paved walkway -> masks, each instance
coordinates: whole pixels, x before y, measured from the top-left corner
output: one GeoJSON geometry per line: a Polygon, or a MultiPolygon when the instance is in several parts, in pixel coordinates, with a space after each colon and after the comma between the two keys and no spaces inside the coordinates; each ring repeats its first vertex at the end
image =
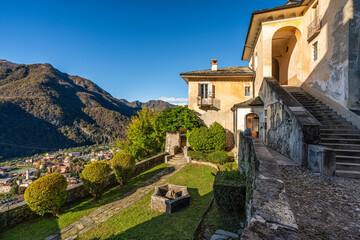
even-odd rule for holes
{"type": "Polygon", "coordinates": [[[286,193],[297,223],[299,236],[303,239],[352,239],[356,240],[360,239],[360,179],[323,176],[310,170],[296,164],[290,159],[284,156],[269,147],[268,149],[280,166],[281,175],[285,185],[286,193]]]}
{"type": "Polygon", "coordinates": [[[80,235],[86,232],[100,224],[131,205],[140,199],[145,195],[154,189],[155,185],[160,185],[165,183],[165,181],[182,169],[186,165],[174,165],[176,166],[169,167],[164,170],[140,185],[134,189],[126,193],[122,196],[116,200],[97,209],[88,215],[83,217],[77,221],[60,230],[54,234],[47,237],[46,240],[60,239],[64,239],[69,240],[76,239],[80,235]]]}

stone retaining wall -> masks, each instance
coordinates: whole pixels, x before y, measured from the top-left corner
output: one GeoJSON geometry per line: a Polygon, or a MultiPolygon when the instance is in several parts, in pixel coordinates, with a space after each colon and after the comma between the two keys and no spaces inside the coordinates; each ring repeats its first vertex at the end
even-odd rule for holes
{"type": "MultiPolygon", "coordinates": [[[[27,204],[24,202],[22,202],[17,204],[13,205],[8,208],[2,209],[0,211],[0,233],[25,221],[34,218],[38,217],[38,215],[31,211],[27,204]]],[[[169,153],[164,153],[152,157],[137,163],[133,175],[134,176],[138,175],[146,171],[159,164],[164,163],[165,156],[169,153]]],[[[66,203],[70,203],[76,201],[85,197],[89,196],[89,194],[84,187],[83,183],[79,183],[79,184],[68,187],[67,192],[68,190],[67,196],[66,203]]],[[[114,172],[112,173],[110,179],[109,186],[113,186],[117,184],[114,172]]]]}
{"type": "Polygon", "coordinates": [[[246,209],[248,226],[242,234],[241,239],[249,239],[253,240],[262,239],[300,239],[297,235],[297,226],[294,215],[292,211],[285,192],[284,182],[281,180],[279,166],[262,142],[258,139],[246,136],[241,133],[239,143],[239,170],[247,176],[247,203],[246,209]]]}
{"type": "Polygon", "coordinates": [[[307,166],[307,159],[308,155],[307,144],[320,144],[320,123],[308,113],[306,109],[290,94],[273,78],[270,78],[265,78],[261,86],[259,94],[264,103],[264,108],[267,112],[267,125],[265,141],[267,145],[286,156],[291,158],[292,160],[305,166],[307,166]]]}

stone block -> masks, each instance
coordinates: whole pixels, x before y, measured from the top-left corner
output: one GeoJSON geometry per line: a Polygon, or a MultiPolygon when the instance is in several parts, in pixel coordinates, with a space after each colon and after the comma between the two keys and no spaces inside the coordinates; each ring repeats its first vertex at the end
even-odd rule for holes
{"type": "Polygon", "coordinates": [[[308,145],[308,167],[314,171],[329,176],[333,176],[336,169],[336,156],[334,150],[328,148],[320,145],[308,145]]]}
{"type": "Polygon", "coordinates": [[[222,230],[217,230],[215,233],[219,235],[223,235],[231,238],[236,239],[240,236],[239,235],[228,231],[222,230]]]}

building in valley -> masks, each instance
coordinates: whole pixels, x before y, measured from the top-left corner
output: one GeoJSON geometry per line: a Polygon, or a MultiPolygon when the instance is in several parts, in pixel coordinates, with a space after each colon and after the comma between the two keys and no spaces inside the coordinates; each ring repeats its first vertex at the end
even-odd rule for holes
{"type": "Polygon", "coordinates": [[[360,177],[360,63],[360,0],[306,0],[298,1],[290,0],[285,5],[268,9],[256,11],[252,13],[242,56],[242,60],[249,61],[249,67],[217,68],[214,61],[211,69],[180,74],[189,85],[189,108],[194,109],[208,126],[216,120],[227,129],[229,145],[238,139],[238,132],[248,128],[252,128],[252,136],[260,138],[268,145],[297,162],[321,172],[332,175],[360,177]]]}

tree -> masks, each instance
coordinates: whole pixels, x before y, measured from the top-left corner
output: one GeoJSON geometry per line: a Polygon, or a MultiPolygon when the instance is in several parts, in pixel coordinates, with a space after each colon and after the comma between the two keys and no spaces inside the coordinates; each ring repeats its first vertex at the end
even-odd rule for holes
{"type": "Polygon", "coordinates": [[[116,146],[121,149],[125,152],[130,153],[138,162],[144,158],[154,155],[158,153],[164,149],[165,139],[165,134],[161,131],[158,120],[156,121],[158,114],[156,110],[144,108],[138,112],[138,116],[132,117],[131,123],[127,126],[126,133],[127,138],[125,140],[116,142],[116,146]]]}
{"type": "Polygon", "coordinates": [[[67,182],[65,177],[58,173],[54,173],[42,177],[34,181],[25,191],[24,197],[26,202],[29,206],[32,211],[34,211],[40,215],[44,215],[46,213],[51,213],[57,216],[59,212],[61,205],[65,202],[67,194],[66,187],[67,189],[67,182]]]}
{"type": "Polygon", "coordinates": [[[41,176],[41,172],[39,171],[35,171],[34,173],[34,177],[37,179],[41,176]]]}
{"type": "Polygon", "coordinates": [[[176,132],[182,127],[189,131],[193,130],[194,128],[198,128],[204,125],[202,123],[200,120],[196,115],[194,111],[190,109],[186,106],[185,107],[179,106],[174,107],[176,108],[169,108],[164,110],[158,115],[157,120],[162,131],[163,132],[176,132]]]}
{"type": "Polygon", "coordinates": [[[16,194],[18,194],[18,185],[14,184],[11,188],[9,194],[10,192],[11,197],[12,196],[16,194]]]}
{"type": "Polygon", "coordinates": [[[93,196],[95,200],[101,199],[102,194],[109,181],[109,176],[111,172],[111,168],[110,167],[107,163],[97,161],[99,162],[94,162],[87,165],[80,175],[81,178],[86,188],[93,196]]]}
{"type": "Polygon", "coordinates": [[[135,169],[135,160],[133,156],[132,155],[127,153],[117,152],[114,156],[111,162],[112,168],[114,169],[117,180],[120,184],[121,185],[125,184],[131,176],[133,172],[135,169]]]}

